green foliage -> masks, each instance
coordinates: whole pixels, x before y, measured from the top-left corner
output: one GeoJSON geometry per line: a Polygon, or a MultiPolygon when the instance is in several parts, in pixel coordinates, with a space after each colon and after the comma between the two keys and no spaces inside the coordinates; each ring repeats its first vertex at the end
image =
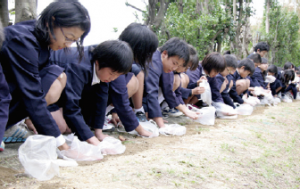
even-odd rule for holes
{"type": "MultiPolygon", "coordinates": [[[[212,51],[217,51],[216,45],[223,46],[218,50],[230,50],[230,43],[235,40],[237,22],[233,24],[233,7],[232,0],[216,0],[206,1],[208,4],[208,8],[202,7],[205,5],[204,1],[200,1],[202,8],[198,7],[197,11],[197,0],[183,0],[183,13],[180,12],[179,1],[172,1],[169,5],[162,25],[158,28],[152,28],[158,37],[160,45],[164,44],[169,38],[178,37],[185,40],[196,48],[201,60],[208,53],[212,51]]],[[[252,9],[243,7],[242,16],[243,17],[239,18],[239,4],[237,1],[237,19],[241,25],[245,24],[245,16],[248,16],[252,14],[252,9]]],[[[146,11],[143,16],[145,21],[147,17],[146,11]]],[[[247,1],[251,3],[251,0],[247,1]]]]}
{"type": "Polygon", "coordinates": [[[178,7],[176,3],[170,3],[165,19],[165,28],[168,32],[169,36],[165,35],[167,34],[161,30],[156,31],[161,45],[167,41],[169,37],[178,37],[183,39],[194,46],[197,50],[200,58],[203,58],[208,51],[209,51],[209,47],[213,46],[215,42],[213,39],[217,37],[214,36],[221,30],[220,36],[216,36],[222,38],[223,38],[223,30],[227,27],[232,26],[231,19],[227,17],[226,12],[221,8],[220,4],[215,1],[210,1],[211,5],[214,9],[209,13],[196,14],[196,1],[186,1],[184,4],[183,13],[180,13],[178,7]]]}
{"type": "Polygon", "coordinates": [[[275,5],[270,9],[269,16],[270,29],[268,35],[266,32],[265,21],[266,23],[266,16],[264,16],[262,27],[260,28],[262,35],[262,41],[267,41],[270,46],[269,60],[274,60],[271,62],[278,66],[283,66],[286,61],[289,61],[293,63],[298,66],[299,65],[298,61],[300,57],[300,53],[299,51],[300,47],[299,34],[299,19],[297,14],[289,10],[278,5],[275,5]]]}

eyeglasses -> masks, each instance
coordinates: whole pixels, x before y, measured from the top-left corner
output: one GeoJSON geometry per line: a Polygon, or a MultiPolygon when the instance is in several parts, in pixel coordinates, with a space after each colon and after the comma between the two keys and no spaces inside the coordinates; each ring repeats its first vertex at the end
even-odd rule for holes
{"type": "Polygon", "coordinates": [[[74,40],[70,39],[67,37],[65,35],[61,27],[60,28],[62,33],[65,38],[65,42],[68,43],[74,43],[74,42],[78,45],[80,41],[80,37],[78,40],[74,40]]]}

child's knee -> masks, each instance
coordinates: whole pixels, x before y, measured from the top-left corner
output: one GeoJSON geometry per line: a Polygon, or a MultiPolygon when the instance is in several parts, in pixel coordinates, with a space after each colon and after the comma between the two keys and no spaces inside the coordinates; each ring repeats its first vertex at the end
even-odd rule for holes
{"type": "Polygon", "coordinates": [[[180,77],[177,73],[176,75],[174,75],[173,91],[174,91],[179,87],[181,82],[180,77]]]}
{"type": "Polygon", "coordinates": [[[45,99],[46,99],[48,105],[52,104],[58,101],[62,92],[66,85],[67,77],[65,73],[62,73],[52,84],[49,90],[46,95],[45,99]]]}
{"type": "Polygon", "coordinates": [[[56,79],[60,82],[62,89],[65,88],[67,80],[67,76],[64,72],[56,79]]]}
{"type": "Polygon", "coordinates": [[[187,74],[183,73],[180,74],[181,78],[181,84],[183,88],[187,88],[189,82],[189,78],[187,74]]]}
{"type": "Polygon", "coordinates": [[[129,97],[130,97],[138,91],[139,82],[137,78],[136,76],[135,78],[134,74],[128,83],[127,86],[127,88],[129,97]]]}

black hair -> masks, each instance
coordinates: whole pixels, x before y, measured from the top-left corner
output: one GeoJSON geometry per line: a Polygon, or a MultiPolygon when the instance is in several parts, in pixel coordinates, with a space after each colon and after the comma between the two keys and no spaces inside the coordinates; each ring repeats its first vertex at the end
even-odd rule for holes
{"type": "Polygon", "coordinates": [[[262,63],[262,59],[260,55],[261,54],[254,53],[256,54],[251,54],[249,57],[249,59],[253,60],[254,63],[262,63]]]}
{"type": "Polygon", "coordinates": [[[3,30],[2,22],[0,20],[0,50],[5,39],[4,33],[3,30]]]}
{"type": "Polygon", "coordinates": [[[148,26],[137,23],[132,23],[126,27],[123,31],[119,37],[119,41],[120,40],[127,42],[131,47],[134,55],[134,61],[138,64],[139,64],[146,74],[147,69],[148,65],[152,60],[153,53],[155,52],[158,46],[158,39],[156,35],[148,26]]]}
{"type": "Polygon", "coordinates": [[[226,63],[224,57],[220,54],[216,52],[214,52],[205,56],[201,63],[204,70],[206,70],[209,75],[211,71],[214,70],[219,73],[223,71],[226,67],[226,63]]]}
{"type": "Polygon", "coordinates": [[[180,39],[176,37],[172,37],[174,38],[169,39],[164,45],[159,48],[160,52],[167,51],[168,57],[169,58],[173,56],[177,56],[180,58],[178,59],[183,59],[185,62],[183,66],[185,67],[189,62],[189,57],[190,57],[189,53],[189,49],[188,45],[185,41],[180,39]]]}
{"type": "Polygon", "coordinates": [[[254,73],[255,69],[255,68],[254,64],[252,60],[248,58],[243,59],[238,65],[238,68],[240,68],[244,66],[244,70],[249,71],[250,71],[250,75],[252,75],[254,73]]]}
{"type": "Polygon", "coordinates": [[[286,85],[290,84],[289,83],[289,81],[293,81],[295,78],[295,72],[291,69],[286,69],[288,70],[284,70],[284,72],[282,74],[283,77],[281,77],[282,84],[283,83],[286,85]]]}
{"type": "Polygon", "coordinates": [[[294,67],[295,71],[299,71],[300,70],[299,67],[295,67],[297,66],[294,67]]]}
{"type": "Polygon", "coordinates": [[[118,40],[110,40],[100,43],[92,52],[93,56],[92,57],[92,63],[93,63],[97,60],[99,64],[99,69],[107,67],[111,68],[114,72],[125,74],[129,72],[131,68],[133,61],[133,54],[132,50],[129,45],[125,42],[118,40]]]}
{"type": "Polygon", "coordinates": [[[227,55],[232,53],[230,52],[232,51],[228,50],[224,52],[223,55],[227,55]]]}
{"type": "Polygon", "coordinates": [[[189,44],[188,47],[189,47],[190,57],[191,66],[190,69],[192,71],[196,70],[199,64],[199,59],[198,54],[196,50],[193,46],[189,44]]]}
{"type": "Polygon", "coordinates": [[[263,57],[261,59],[261,63],[263,64],[267,64],[268,63],[268,59],[267,59],[263,57]]]}
{"type": "Polygon", "coordinates": [[[35,32],[39,40],[49,45],[50,41],[49,30],[54,39],[56,39],[53,30],[56,27],[79,27],[84,33],[80,38],[80,42],[76,44],[79,52],[79,60],[81,60],[83,56],[83,42],[85,37],[86,37],[90,30],[91,25],[90,18],[89,14],[86,8],[81,5],[78,1],[74,0],[62,0],[56,1],[51,3],[44,9],[40,15],[39,19],[37,20],[35,28],[35,32]]]}
{"type": "Polygon", "coordinates": [[[295,67],[294,66],[291,62],[287,62],[284,64],[284,68],[283,66],[284,70],[290,69],[295,67]]]}
{"type": "Polygon", "coordinates": [[[259,42],[259,44],[258,42],[254,48],[254,50],[256,53],[258,49],[261,51],[269,51],[269,45],[265,42],[259,42]]]}
{"type": "Polygon", "coordinates": [[[277,66],[273,65],[270,65],[267,70],[267,72],[273,73],[275,77],[277,77],[278,71],[278,70],[277,66]]]}
{"type": "Polygon", "coordinates": [[[237,66],[237,60],[235,56],[230,54],[226,54],[225,56],[224,54],[224,57],[227,67],[231,67],[236,68],[237,66]]]}

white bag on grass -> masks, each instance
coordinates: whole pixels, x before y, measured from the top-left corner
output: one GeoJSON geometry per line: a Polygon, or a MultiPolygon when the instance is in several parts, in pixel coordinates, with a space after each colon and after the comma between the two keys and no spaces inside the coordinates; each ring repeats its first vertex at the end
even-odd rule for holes
{"type": "Polygon", "coordinates": [[[84,141],[80,141],[77,136],[74,135],[74,134],[70,134],[66,136],[64,135],[66,142],[70,148],[71,149],[61,151],[57,150],[59,157],[64,158],[64,156],[73,159],[77,161],[94,161],[103,159],[103,156],[101,152],[102,149],[98,146],[93,145],[88,143],[84,141]]]}
{"type": "Polygon", "coordinates": [[[254,105],[260,104],[260,100],[256,97],[250,96],[248,98],[244,99],[243,98],[244,102],[247,102],[245,103],[250,104],[252,106],[256,106],[254,105]]]}
{"type": "Polygon", "coordinates": [[[236,106],[236,111],[237,111],[239,115],[251,115],[253,111],[253,106],[252,106],[249,104],[243,104],[236,106]]]}
{"type": "Polygon", "coordinates": [[[201,114],[196,121],[203,125],[214,125],[215,121],[215,115],[216,109],[213,107],[205,107],[197,111],[201,113],[201,114]]]}
{"type": "Polygon", "coordinates": [[[234,119],[237,118],[237,114],[238,114],[236,110],[232,107],[228,105],[223,103],[224,102],[213,102],[213,105],[216,109],[216,114],[218,118],[230,119],[234,119]]]}
{"type": "MultiPolygon", "coordinates": [[[[145,138],[151,138],[158,137],[159,135],[159,131],[156,124],[153,120],[149,120],[151,121],[141,122],[139,122],[142,127],[146,130],[153,133],[152,134],[152,135],[148,137],[142,136],[140,137],[145,138]]],[[[135,135],[140,136],[137,131],[134,130],[127,133],[135,135]]]]}
{"type": "Polygon", "coordinates": [[[59,166],[76,166],[78,165],[76,161],[67,158],[64,160],[57,159],[56,146],[56,140],[53,136],[36,135],[32,135],[27,138],[25,142],[21,145],[18,151],[20,161],[24,168],[26,173],[37,179],[41,181],[49,180],[55,176],[59,174],[59,166]]]}
{"type": "Polygon", "coordinates": [[[292,103],[292,100],[289,96],[285,95],[282,99],[282,101],[288,103],[292,103]]]}
{"type": "Polygon", "coordinates": [[[210,106],[211,106],[212,102],[212,98],[211,89],[209,84],[205,79],[203,82],[199,84],[200,87],[204,87],[205,88],[205,92],[201,94],[201,99],[198,100],[201,100],[206,103],[210,106]]]}
{"type": "Polygon", "coordinates": [[[102,142],[101,141],[99,146],[103,155],[107,155],[108,154],[112,155],[121,154],[125,152],[126,148],[126,146],[122,144],[123,143],[119,140],[113,137],[105,137],[102,142]]]}
{"type": "Polygon", "coordinates": [[[275,103],[277,104],[281,102],[281,99],[277,97],[275,97],[274,100],[275,103]]]}
{"type": "Polygon", "coordinates": [[[165,127],[159,129],[159,133],[162,135],[170,135],[181,136],[185,134],[186,134],[186,127],[176,124],[165,124],[165,127]]]}

